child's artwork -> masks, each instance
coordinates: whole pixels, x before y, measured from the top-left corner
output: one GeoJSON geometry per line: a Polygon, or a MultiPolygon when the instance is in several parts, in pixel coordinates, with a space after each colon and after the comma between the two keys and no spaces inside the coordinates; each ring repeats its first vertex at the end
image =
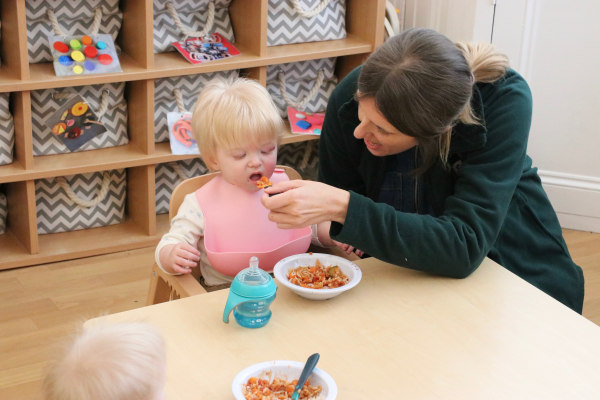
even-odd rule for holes
{"type": "Polygon", "coordinates": [[[81,96],[74,95],[48,119],[48,125],[51,129],[53,134],[63,142],[70,151],[74,151],[96,136],[106,131],[106,129],[98,119],[94,112],[81,96]]]}
{"type": "Polygon", "coordinates": [[[73,75],[121,72],[120,64],[112,37],[108,34],[91,35],[59,36],[53,35],[49,37],[53,59],[54,70],[57,76],[68,76],[73,75]]]}
{"type": "Polygon", "coordinates": [[[167,115],[167,120],[169,129],[170,143],[171,150],[173,154],[199,154],[199,150],[197,144],[192,135],[191,123],[192,113],[169,112],[167,115]]]}
{"type": "Polygon", "coordinates": [[[299,111],[289,106],[287,110],[288,114],[288,119],[290,123],[291,131],[294,134],[321,135],[321,132],[325,114],[323,113],[311,113],[303,111],[299,111]]]}
{"type": "Polygon", "coordinates": [[[171,43],[184,57],[188,62],[195,64],[222,59],[240,54],[240,53],[234,46],[218,33],[214,33],[203,37],[192,37],[176,42],[171,43]]]}

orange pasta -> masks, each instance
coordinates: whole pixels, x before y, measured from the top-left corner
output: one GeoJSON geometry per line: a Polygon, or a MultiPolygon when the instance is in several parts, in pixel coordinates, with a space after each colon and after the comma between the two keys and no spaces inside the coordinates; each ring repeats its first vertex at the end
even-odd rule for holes
{"type": "MultiPolygon", "coordinates": [[[[298,383],[297,379],[290,382],[284,379],[275,378],[271,380],[262,378],[251,377],[243,387],[243,393],[246,400],[283,400],[290,399],[296,385],[298,383]]],[[[315,399],[322,393],[322,386],[311,386],[308,379],[300,392],[299,399],[308,400],[315,399]]],[[[270,378],[271,372],[265,372],[266,378],[270,378]]]]}
{"type": "Polygon", "coordinates": [[[262,176],[259,181],[258,179],[255,184],[259,189],[263,189],[272,186],[273,183],[265,176],[262,176]]]}
{"type": "Polygon", "coordinates": [[[303,266],[292,269],[288,273],[288,278],[291,283],[302,287],[315,289],[332,288],[340,287],[348,283],[349,279],[341,270],[338,265],[332,266],[324,266],[318,259],[315,266],[303,266]]]}

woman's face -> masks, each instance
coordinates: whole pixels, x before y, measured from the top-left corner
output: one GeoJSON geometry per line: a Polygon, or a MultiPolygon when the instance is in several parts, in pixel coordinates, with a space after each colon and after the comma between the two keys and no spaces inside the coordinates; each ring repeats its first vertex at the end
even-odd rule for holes
{"type": "Polygon", "coordinates": [[[385,156],[401,153],[417,145],[417,139],[401,132],[391,125],[380,112],[377,107],[373,98],[364,98],[359,101],[358,117],[361,122],[354,130],[354,136],[358,139],[363,139],[366,147],[374,156],[385,156]]]}

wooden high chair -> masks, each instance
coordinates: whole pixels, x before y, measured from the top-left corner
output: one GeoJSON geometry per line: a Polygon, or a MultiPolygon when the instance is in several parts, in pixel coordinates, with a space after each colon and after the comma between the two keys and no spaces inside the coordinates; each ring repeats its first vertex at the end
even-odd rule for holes
{"type": "MultiPolygon", "coordinates": [[[[206,293],[207,289],[200,284],[200,268],[193,268],[191,274],[179,275],[172,275],[165,273],[155,262],[152,269],[149,289],[146,304],[148,305],[155,304],[199,294],[206,293]]],[[[218,172],[214,172],[184,180],[174,189],[170,199],[169,208],[169,221],[176,216],[178,210],[186,195],[195,191],[208,182],[218,174],[218,172]]],[[[291,180],[298,179],[302,179],[299,173],[291,167],[278,165],[277,168],[283,169],[291,180]]],[[[216,289],[226,287],[227,285],[216,289]]]]}

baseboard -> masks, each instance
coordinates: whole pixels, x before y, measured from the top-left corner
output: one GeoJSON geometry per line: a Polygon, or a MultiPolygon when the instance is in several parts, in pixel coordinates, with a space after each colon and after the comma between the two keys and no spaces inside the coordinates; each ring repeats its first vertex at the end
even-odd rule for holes
{"type": "Polygon", "coordinates": [[[562,227],[565,228],[600,233],[600,178],[540,170],[538,171],[544,187],[557,214],[562,227]]]}

